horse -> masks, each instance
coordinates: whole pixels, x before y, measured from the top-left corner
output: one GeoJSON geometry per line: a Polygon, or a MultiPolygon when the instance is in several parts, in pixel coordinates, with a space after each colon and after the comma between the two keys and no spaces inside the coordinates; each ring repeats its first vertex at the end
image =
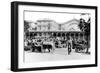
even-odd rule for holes
{"type": "Polygon", "coordinates": [[[45,53],[46,49],[50,52],[51,52],[52,48],[53,48],[51,44],[42,44],[42,48],[44,51],[45,53]]]}
{"type": "Polygon", "coordinates": [[[32,43],[32,52],[42,52],[41,47],[41,45],[37,45],[37,43],[32,43]]]}

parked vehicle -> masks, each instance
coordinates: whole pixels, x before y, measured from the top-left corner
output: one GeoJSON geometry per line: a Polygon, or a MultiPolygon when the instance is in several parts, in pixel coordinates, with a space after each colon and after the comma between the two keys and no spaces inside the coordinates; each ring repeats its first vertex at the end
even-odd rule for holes
{"type": "Polygon", "coordinates": [[[72,44],[72,48],[75,49],[76,52],[80,52],[80,51],[85,49],[88,48],[87,42],[82,40],[83,41],[73,41],[72,44]]]}

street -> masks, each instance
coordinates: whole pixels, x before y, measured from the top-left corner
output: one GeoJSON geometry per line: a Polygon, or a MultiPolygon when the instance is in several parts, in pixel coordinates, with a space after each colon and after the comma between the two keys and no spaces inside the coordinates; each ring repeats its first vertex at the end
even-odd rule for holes
{"type": "Polygon", "coordinates": [[[28,62],[30,63],[31,62],[40,62],[51,61],[55,61],[68,60],[86,60],[91,58],[91,55],[89,55],[82,53],[78,53],[74,52],[74,51],[73,49],[70,55],[68,55],[68,52],[66,48],[58,48],[53,51],[55,52],[49,53],[39,53],[35,52],[25,51],[24,55],[25,53],[24,59],[25,57],[25,62],[29,63],[28,62]]]}

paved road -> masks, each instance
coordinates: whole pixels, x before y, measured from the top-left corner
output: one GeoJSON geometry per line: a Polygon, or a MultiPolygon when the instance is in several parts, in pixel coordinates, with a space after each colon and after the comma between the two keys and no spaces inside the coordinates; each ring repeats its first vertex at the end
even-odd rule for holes
{"type": "Polygon", "coordinates": [[[56,50],[52,53],[41,53],[29,52],[25,52],[25,62],[30,62],[28,63],[32,62],[36,62],[49,61],[57,61],[60,60],[58,61],[63,60],[81,60],[90,59],[91,57],[91,55],[82,54],[80,53],[71,52],[71,53],[69,56],[66,49],[64,48],[62,49],[54,49],[56,50]]]}

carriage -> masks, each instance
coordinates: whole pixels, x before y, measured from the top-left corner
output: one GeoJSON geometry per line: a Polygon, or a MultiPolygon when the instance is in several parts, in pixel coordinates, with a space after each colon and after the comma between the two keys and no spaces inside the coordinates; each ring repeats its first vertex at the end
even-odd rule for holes
{"type": "Polygon", "coordinates": [[[72,48],[75,49],[75,52],[81,52],[85,50],[87,48],[88,48],[87,42],[83,40],[79,41],[73,41],[72,44],[73,45],[72,48]]]}
{"type": "Polygon", "coordinates": [[[39,52],[44,53],[53,51],[53,45],[51,41],[44,41],[44,42],[41,40],[37,40],[37,41],[32,43],[32,49],[31,47],[33,53],[34,52],[39,52]]]}

